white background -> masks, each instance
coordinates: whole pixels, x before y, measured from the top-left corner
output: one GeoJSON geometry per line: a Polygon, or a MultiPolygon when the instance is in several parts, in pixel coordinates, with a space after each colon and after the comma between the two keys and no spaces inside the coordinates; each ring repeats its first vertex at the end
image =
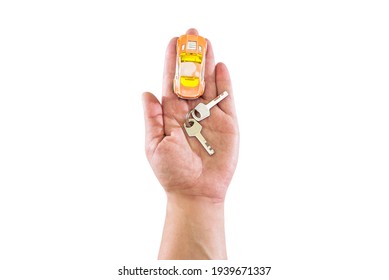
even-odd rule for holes
{"type": "Polygon", "coordinates": [[[170,39],[193,27],[212,42],[217,62],[226,62],[232,77],[241,134],[240,158],[226,201],[226,230],[230,263],[273,266],[271,279],[388,279],[389,247],[388,241],[389,133],[389,82],[389,11],[382,1],[91,1],[0,1],[0,279],[113,279],[121,266],[145,265],[156,260],[164,220],[165,196],[144,155],[144,130],[141,92],[150,91],[160,97],[165,48],[170,39]]]}

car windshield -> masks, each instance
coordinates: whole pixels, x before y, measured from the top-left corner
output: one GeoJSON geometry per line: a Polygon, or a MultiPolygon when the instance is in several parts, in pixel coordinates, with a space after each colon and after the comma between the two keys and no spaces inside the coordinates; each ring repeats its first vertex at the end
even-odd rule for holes
{"type": "Polygon", "coordinates": [[[181,53],[181,62],[192,62],[199,63],[199,65],[202,61],[202,55],[198,54],[187,54],[183,53],[182,55],[181,53]]]}

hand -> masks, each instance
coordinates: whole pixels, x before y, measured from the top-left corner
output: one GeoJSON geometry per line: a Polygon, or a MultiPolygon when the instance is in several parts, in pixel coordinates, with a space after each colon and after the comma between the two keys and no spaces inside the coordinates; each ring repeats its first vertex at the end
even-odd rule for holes
{"type": "MultiPolygon", "coordinates": [[[[163,80],[162,105],[153,94],[145,92],[143,96],[146,137],[145,141],[147,158],[155,174],[169,196],[171,194],[189,197],[206,198],[216,202],[223,202],[228,187],[236,167],[238,156],[239,133],[233,98],[232,88],[229,74],[226,66],[221,63],[215,65],[213,50],[209,40],[206,57],[205,76],[205,93],[200,99],[192,100],[181,100],[173,93],[173,81],[175,73],[176,57],[176,42],[177,38],[173,38],[167,47],[163,80]],[[215,154],[210,156],[195,137],[188,137],[183,128],[187,112],[192,109],[200,102],[207,103],[225,90],[229,92],[229,96],[212,108],[210,117],[201,121],[203,135],[207,141],[215,150],[215,154]]],[[[197,34],[196,29],[189,29],[187,34],[197,34]]]]}
{"type": "MultiPolygon", "coordinates": [[[[205,76],[205,92],[202,98],[190,101],[179,99],[173,92],[173,79],[175,74],[176,54],[176,37],[169,42],[166,54],[163,84],[162,105],[153,94],[147,92],[143,95],[146,137],[146,155],[155,174],[166,191],[168,200],[166,217],[159,255],[159,259],[227,259],[224,229],[224,201],[226,192],[236,167],[238,156],[239,135],[236,115],[234,105],[232,87],[228,71],[225,65],[221,63],[215,65],[212,47],[209,41],[206,57],[205,76]],[[189,138],[183,128],[187,112],[192,109],[200,102],[207,103],[226,89],[230,95],[211,109],[211,116],[201,122],[203,135],[215,150],[215,154],[211,156],[204,149],[196,138],[189,138]]],[[[197,34],[196,29],[189,29],[187,34],[197,34]]]]}

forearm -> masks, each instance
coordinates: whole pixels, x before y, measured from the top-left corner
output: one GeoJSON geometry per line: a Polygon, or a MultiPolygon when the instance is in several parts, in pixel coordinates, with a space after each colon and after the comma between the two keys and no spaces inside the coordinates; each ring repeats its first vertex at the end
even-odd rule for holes
{"type": "Polygon", "coordinates": [[[199,197],[193,197],[168,193],[168,197],[166,217],[159,255],[159,259],[227,259],[225,240],[224,219],[224,202],[219,202],[215,203],[207,198],[199,197]]]}

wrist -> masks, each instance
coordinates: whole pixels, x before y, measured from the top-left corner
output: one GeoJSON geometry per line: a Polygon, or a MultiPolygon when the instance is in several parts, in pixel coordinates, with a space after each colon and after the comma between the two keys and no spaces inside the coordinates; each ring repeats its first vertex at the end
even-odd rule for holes
{"type": "Polygon", "coordinates": [[[219,205],[224,203],[225,198],[228,187],[228,184],[223,184],[220,182],[209,182],[206,184],[202,183],[184,184],[172,186],[164,186],[168,201],[168,203],[172,202],[173,203],[181,201],[185,201],[193,206],[205,204],[206,205],[219,205]],[[211,185],[212,187],[208,186],[211,185]]]}
{"type": "Polygon", "coordinates": [[[211,196],[201,195],[195,195],[176,192],[172,192],[168,191],[166,192],[167,198],[167,203],[182,207],[187,206],[187,208],[192,207],[206,207],[219,208],[224,205],[224,195],[211,196]]]}
{"type": "Polygon", "coordinates": [[[224,202],[215,200],[205,197],[181,195],[174,193],[167,193],[167,209],[165,225],[163,234],[159,257],[161,259],[227,259],[226,252],[224,226],[224,202]],[[171,249],[176,247],[176,251],[171,249]]]}

